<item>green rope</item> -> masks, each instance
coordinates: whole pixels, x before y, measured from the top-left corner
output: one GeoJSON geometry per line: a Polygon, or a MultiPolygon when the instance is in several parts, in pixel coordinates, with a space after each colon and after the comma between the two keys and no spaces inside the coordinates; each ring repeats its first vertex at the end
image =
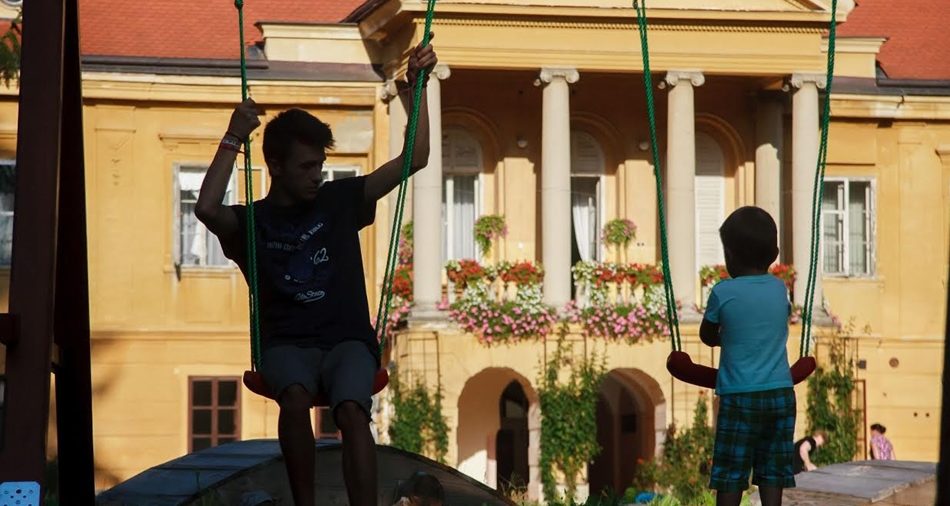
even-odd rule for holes
{"type": "Polygon", "coordinates": [[[801,358],[810,354],[813,308],[817,279],[819,275],[818,260],[820,248],[821,206],[827,157],[831,94],[834,72],[835,60],[837,0],[832,0],[828,45],[828,54],[826,74],[826,96],[822,106],[822,114],[820,127],[821,137],[818,157],[816,163],[811,214],[811,236],[809,273],[806,285],[806,292],[802,317],[801,345],[800,354],[801,358]]]}
{"type": "MultiPolygon", "coordinates": [[[[392,287],[397,263],[400,225],[402,221],[420,110],[421,99],[427,72],[423,68],[417,78],[414,93],[414,100],[403,152],[403,165],[395,215],[388,253],[387,265],[381,292],[381,299],[376,322],[376,332],[380,337],[380,349],[386,345],[386,328],[385,321],[388,317],[393,295],[392,287]]],[[[252,343],[252,367],[258,367],[260,358],[260,316],[254,211],[253,186],[250,152],[250,139],[245,141],[245,196],[247,212],[247,238],[250,315],[252,343]]],[[[242,100],[248,99],[247,69],[245,47],[243,0],[234,0],[238,15],[241,56],[242,100]]],[[[423,46],[427,45],[431,37],[431,28],[436,0],[428,0],[423,41],[423,46]]]]}
{"type": "MultiPolygon", "coordinates": [[[[254,201],[253,194],[253,180],[251,159],[250,155],[251,145],[250,137],[245,140],[244,147],[245,195],[247,219],[246,230],[248,275],[250,295],[249,299],[250,331],[252,338],[252,369],[260,366],[260,352],[261,348],[259,290],[256,249],[254,201]]],[[[245,46],[243,0],[235,0],[235,6],[238,12],[239,33],[240,41],[240,64],[242,88],[242,102],[249,97],[245,46]]]]}
{"type": "Polygon", "coordinates": [[[665,300],[667,312],[667,319],[673,350],[677,351],[682,349],[681,338],[675,297],[669,265],[669,252],[662,183],[661,165],[655,116],[655,108],[652,84],[652,77],[649,61],[649,49],[648,45],[646,9],[645,0],[640,1],[634,0],[633,5],[636,10],[642,51],[644,80],[646,96],[650,138],[656,187],[658,213],[660,230],[661,260],[664,283],[665,300]]]}
{"type": "MultiPolygon", "coordinates": [[[[397,199],[396,212],[393,220],[387,265],[381,291],[382,296],[385,297],[385,302],[381,301],[377,311],[376,330],[380,338],[381,349],[385,346],[386,338],[387,321],[393,296],[393,285],[398,256],[398,246],[410,173],[420,111],[422,95],[427,76],[427,69],[422,69],[416,79],[412,109],[408,124],[403,153],[402,175],[397,199]]],[[[428,0],[422,44],[423,48],[429,44],[436,0],[428,0]]]]}
{"type": "MultiPolygon", "coordinates": [[[[800,341],[800,353],[802,357],[807,356],[810,352],[811,330],[820,245],[821,204],[827,156],[828,135],[830,120],[830,97],[833,79],[835,59],[836,25],[837,0],[832,0],[826,80],[826,99],[823,104],[821,123],[821,138],[814,182],[811,216],[811,233],[809,271],[802,317],[802,333],[800,341]]],[[[647,25],[645,0],[634,0],[633,5],[636,10],[641,42],[650,137],[653,157],[659,213],[661,249],[668,322],[674,351],[682,349],[677,317],[675,298],[669,268],[668,243],[662,187],[661,173],[656,129],[655,112],[647,35],[647,25]]]]}

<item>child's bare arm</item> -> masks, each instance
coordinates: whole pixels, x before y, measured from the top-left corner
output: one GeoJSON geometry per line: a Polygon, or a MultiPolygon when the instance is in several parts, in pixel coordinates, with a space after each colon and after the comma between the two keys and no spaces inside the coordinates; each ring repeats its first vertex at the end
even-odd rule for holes
{"type": "Polygon", "coordinates": [[[711,347],[721,346],[720,327],[718,323],[714,323],[704,318],[700,327],[700,337],[703,343],[711,347]]]}
{"type": "Polygon", "coordinates": [[[238,221],[233,212],[229,212],[223,202],[232,174],[238,148],[243,148],[244,141],[259,124],[257,105],[250,98],[237,107],[233,113],[227,134],[218,149],[204,178],[195,210],[196,217],[213,233],[219,237],[224,237],[236,232],[238,228],[238,221]]]}

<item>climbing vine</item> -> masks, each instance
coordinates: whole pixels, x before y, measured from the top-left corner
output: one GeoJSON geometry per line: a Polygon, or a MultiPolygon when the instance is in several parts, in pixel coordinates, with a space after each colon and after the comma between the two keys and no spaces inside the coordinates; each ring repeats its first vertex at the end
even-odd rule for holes
{"type": "Polygon", "coordinates": [[[656,458],[647,462],[639,461],[634,482],[635,487],[639,490],[656,490],[685,505],[705,504],[712,463],[715,434],[709,422],[709,399],[705,392],[701,392],[694,409],[692,425],[682,430],[673,425],[668,427],[661,454],[656,458]]]}
{"type": "Polygon", "coordinates": [[[399,375],[394,372],[390,384],[394,414],[389,429],[389,435],[393,446],[410,452],[424,455],[444,464],[448,448],[448,426],[442,408],[442,393],[437,389],[433,394],[422,382],[416,382],[407,388],[399,379],[399,375]]]}
{"type": "Polygon", "coordinates": [[[541,449],[540,464],[544,495],[550,500],[557,497],[557,472],[563,476],[566,486],[566,494],[569,499],[575,496],[577,480],[582,471],[599,453],[601,449],[597,442],[596,408],[599,388],[606,375],[606,357],[592,353],[590,357],[579,358],[571,355],[569,346],[566,342],[567,326],[562,324],[555,351],[549,359],[542,360],[539,382],[539,395],[541,411],[541,449]]]}
{"type": "Polygon", "coordinates": [[[828,435],[828,441],[814,453],[811,459],[817,465],[823,465],[851,461],[857,453],[857,438],[859,425],[858,414],[854,408],[852,399],[855,388],[854,364],[848,355],[848,338],[837,332],[827,339],[828,362],[820,365],[808,381],[807,420],[808,433],[823,429],[828,435]]]}

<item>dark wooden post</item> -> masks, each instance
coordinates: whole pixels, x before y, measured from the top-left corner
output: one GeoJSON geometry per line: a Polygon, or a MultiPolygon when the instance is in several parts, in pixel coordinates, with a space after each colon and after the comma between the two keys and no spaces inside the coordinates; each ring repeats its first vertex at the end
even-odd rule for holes
{"type": "Polygon", "coordinates": [[[34,481],[44,484],[51,370],[57,372],[57,403],[60,467],[61,505],[94,503],[89,333],[88,274],[86,246],[83,141],[77,0],[32,0],[24,3],[17,150],[17,167],[10,296],[11,333],[7,337],[5,420],[0,451],[0,481],[34,481]]]}

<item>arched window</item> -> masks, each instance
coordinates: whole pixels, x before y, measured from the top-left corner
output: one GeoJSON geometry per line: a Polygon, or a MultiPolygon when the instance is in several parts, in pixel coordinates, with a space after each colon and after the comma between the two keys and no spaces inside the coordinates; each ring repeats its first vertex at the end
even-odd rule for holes
{"type": "Polygon", "coordinates": [[[718,230],[725,217],[725,159],[722,148],[713,137],[703,132],[696,132],[695,206],[696,250],[697,272],[701,266],[724,264],[724,257],[718,230]]]}
{"type": "Polygon", "coordinates": [[[601,260],[601,229],[603,225],[603,205],[602,201],[603,177],[605,170],[605,156],[600,144],[592,135],[582,131],[574,131],[571,135],[571,202],[573,235],[572,262],[601,260]]]}
{"type": "Polygon", "coordinates": [[[479,257],[480,253],[477,249],[474,239],[474,224],[481,212],[480,175],[483,167],[482,148],[478,141],[463,128],[449,127],[443,131],[443,187],[442,196],[443,236],[443,259],[447,260],[479,257]]]}

